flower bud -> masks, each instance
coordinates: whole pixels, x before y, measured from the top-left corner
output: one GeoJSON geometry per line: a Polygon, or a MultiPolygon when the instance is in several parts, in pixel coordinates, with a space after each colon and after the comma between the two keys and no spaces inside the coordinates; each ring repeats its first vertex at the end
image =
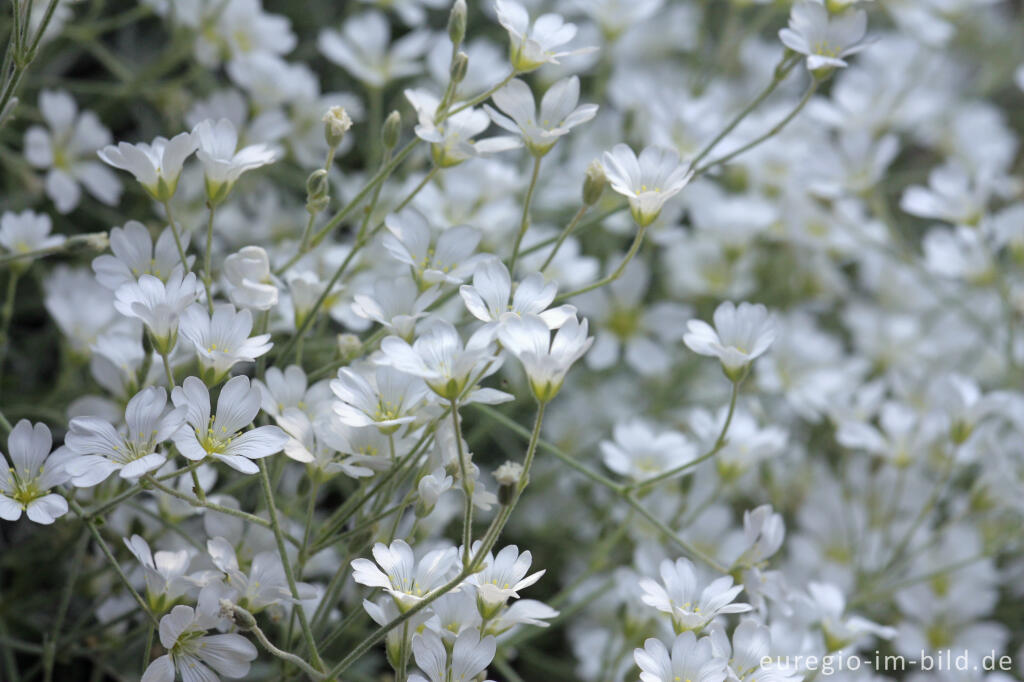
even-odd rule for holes
{"type": "Polygon", "coordinates": [[[499,486],[498,493],[498,500],[501,505],[506,506],[510,504],[514,499],[524,473],[522,465],[511,461],[507,461],[494,471],[494,477],[499,486]]]}
{"type": "Polygon", "coordinates": [[[467,8],[465,0],[456,0],[452,7],[449,17],[447,29],[451,42],[457,47],[462,43],[465,37],[467,20],[467,8]]]}
{"type": "Polygon", "coordinates": [[[226,599],[220,600],[221,613],[231,618],[239,629],[244,631],[251,630],[257,627],[257,623],[254,616],[250,612],[226,599]]]}
{"type": "Polygon", "coordinates": [[[451,81],[455,84],[461,83],[465,78],[468,67],[468,55],[464,52],[459,51],[455,56],[452,62],[450,73],[451,81]]]}
{"type": "Polygon", "coordinates": [[[343,140],[346,133],[352,126],[352,120],[344,108],[340,106],[332,106],[324,115],[322,119],[325,125],[325,135],[328,145],[333,149],[340,145],[343,140]]]}
{"type": "Polygon", "coordinates": [[[349,333],[337,334],[337,345],[339,354],[344,358],[352,358],[361,351],[362,343],[357,335],[349,333]]]}
{"type": "Polygon", "coordinates": [[[593,160],[586,169],[583,187],[583,201],[585,205],[592,206],[598,202],[604,191],[607,181],[603,166],[599,161],[593,160]]]}
{"type": "Polygon", "coordinates": [[[307,195],[306,210],[312,214],[316,214],[325,209],[330,200],[329,191],[328,172],[324,169],[317,169],[309,175],[306,183],[307,195]]]}
{"type": "Polygon", "coordinates": [[[397,146],[401,130],[401,116],[397,110],[391,112],[385,121],[382,129],[381,138],[384,147],[389,150],[393,149],[397,146]]]}

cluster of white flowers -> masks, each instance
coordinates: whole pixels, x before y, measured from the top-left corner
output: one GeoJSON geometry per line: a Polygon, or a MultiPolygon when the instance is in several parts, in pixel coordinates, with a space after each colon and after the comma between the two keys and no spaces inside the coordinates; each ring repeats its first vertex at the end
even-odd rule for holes
{"type": "Polygon", "coordinates": [[[1018,677],[999,662],[1024,649],[1014,602],[1024,596],[1024,166],[1020,4],[990,0],[493,0],[403,0],[277,4],[277,15],[255,0],[146,0],[95,5],[17,0],[0,78],[0,225],[0,424],[7,438],[0,465],[0,679],[136,678],[148,682],[248,680],[791,682],[827,675],[843,682],[1007,682],[1018,677]],[[969,656],[966,669],[877,671],[877,652],[914,658],[941,650],[969,656]],[[830,658],[864,664],[826,673],[817,665],[830,658]]]}

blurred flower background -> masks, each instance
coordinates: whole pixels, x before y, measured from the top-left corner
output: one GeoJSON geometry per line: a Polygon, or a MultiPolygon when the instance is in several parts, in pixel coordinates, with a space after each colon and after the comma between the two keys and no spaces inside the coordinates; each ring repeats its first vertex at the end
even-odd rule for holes
{"type": "Polygon", "coordinates": [[[0,680],[321,680],[755,682],[823,679],[1000,682],[1024,679],[1024,157],[1024,8],[1013,0],[308,0],[10,0],[0,19],[0,407],[0,680]],[[949,653],[953,668],[923,670],[922,657],[949,653]]]}

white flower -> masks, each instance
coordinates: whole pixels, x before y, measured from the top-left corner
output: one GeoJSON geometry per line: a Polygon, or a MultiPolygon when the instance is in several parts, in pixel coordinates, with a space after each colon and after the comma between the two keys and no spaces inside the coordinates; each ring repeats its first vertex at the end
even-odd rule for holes
{"type": "Polygon", "coordinates": [[[640,481],[676,468],[697,458],[697,448],[683,435],[675,431],[656,431],[652,424],[644,420],[635,418],[630,420],[617,423],[613,431],[614,441],[601,441],[600,446],[607,467],[621,475],[640,481]]]}
{"type": "Polygon", "coordinates": [[[641,682],[680,682],[684,679],[688,682],[723,682],[727,675],[727,661],[715,655],[712,649],[711,640],[706,637],[698,640],[694,633],[688,631],[677,636],[672,645],[671,653],[660,640],[652,638],[646,640],[643,649],[639,648],[634,649],[634,660],[641,671],[640,678],[641,682]]]}
{"type": "Polygon", "coordinates": [[[638,584],[643,591],[642,602],[669,615],[677,633],[692,630],[702,630],[719,614],[742,613],[751,610],[750,604],[732,602],[743,589],[742,585],[733,585],[733,578],[729,576],[720,577],[699,590],[693,563],[681,557],[674,562],[666,559],[660,565],[661,582],[648,578],[641,579],[638,584]]]}
{"type": "Polygon", "coordinates": [[[596,47],[584,48],[567,51],[557,51],[560,47],[572,40],[576,36],[577,28],[574,24],[565,22],[560,15],[552,13],[540,15],[532,23],[526,9],[520,4],[511,0],[497,0],[494,5],[499,23],[508,31],[510,39],[509,58],[514,69],[519,73],[525,73],[536,69],[546,63],[559,63],[558,59],[562,57],[583,54],[595,51],[596,47]]]}
{"type": "Polygon", "coordinates": [[[159,136],[150,144],[143,143],[133,144],[122,142],[116,146],[108,145],[98,152],[99,158],[111,166],[131,172],[152,197],[158,201],[167,201],[174,195],[184,162],[197,149],[197,141],[191,133],[183,132],[169,140],[159,136]]]}
{"type": "Polygon", "coordinates": [[[928,187],[913,185],[904,190],[900,203],[900,208],[907,213],[924,218],[933,218],[959,225],[975,226],[979,224],[986,212],[986,207],[993,190],[992,181],[983,174],[973,179],[961,165],[951,163],[933,169],[928,175],[928,187]]]}
{"type": "Polygon", "coordinates": [[[586,320],[580,321],[574,316],[562,324],[553,337],[546,322],[537,315],[524,315],[517,318],[508,319],[500,328],[499,337],[505,348],[519,359],[527,375],[532,392],[538,401],[545,403],[553,399],[561,388],[568,370],[592,345],[594,337],[588,337],[588,324],[586,320]]]}
{"type": "Polygon", "coordinates": [[[400,213],[387,215],[385,222],[390,233],[383,236],[382,243],[387,252],[398,261],[409,265],[413,275],[422,291],[437,283],[460,284],[473,270],[482,257],[473,255],[480,240],[480,233],[470,226],[457,226],[444,230],[435,238],[425,218],[417,210],[407,209],[400,213]]]}
{"type": "Polygon", "coordinates": [[[0,246],[13,254],[25,253],[60,246],[66,240],[63,235],[50,235],[52,224],[50,217],[45,214],[38,214],[30,210],[25,210],[20,213],[4,212],[0,218],[0,246]]]}
{"type": "Polygon", "coordinates": [[[209,391],[204,383],[195,377],[187,377],[182,385],[174,388],[172,398],[175,405],[186,409],[185,424],[173,437],[177,449],[187,459],[199,461],[211,456],[246,474],[257,473],[258,467],[251,461],[280,452],[289,437],[277,426],[262,426],[242,432],[255,418],[260,409],[261,393],[245,376],[235,376],[224,384],[218,399],[216,416],[212,416],[209,391]]]}
{"type": "Polygon", "coordinates": [[[66,482],[70,477],[65,468],[67,461],[74,456],[63,447],[51,454],[52,437],[48,427],[41,423],[33,425],[24,418],[17,423],[8,438],[8,454],[13,466],[9,468],[4,460],[0,457],[0,520],[17,521],[24,510],[30,520],[46,526],[69,510],[64,496],[50,492],[52,488],[66,482]]]}
{"type": "Polygon", "coordinates": [[[269,259],[266,250],[257,246],[247,246],[226,257],[224,263],[224,275],[232,287],[229,293],[232,302],[238,307],[264,311],[271,309],[278,304],[278,289],[271,274],[269,259]]]}
{"type": "Polygon", "coordinates": [[[392,42],[389,24],[384,15],[375,10],[351,17],[345,23],[341,32],[331,29],[324,29],[319,35],[318,46],[321,53],[331,61],[345,68],[352,76],[371,87],[381,88],[391,81],[421,72],[419,60],[429,47],[432,39],[431,32],[426,30],[413,31],[392,42]]]}
{"type": "Polygon", "coordinates": [[[190,550],[152,552],[149,545],[144,538],[136,534],[124,539],[125,546],[136,557],[143,569],[146,583],[148,601],[153,611],[161,612],[171,603],[183,596],[193,588],[194,584],[186,574],[190,561],[190,550]]]}
{"type": "Polygon", "coordinates": [[[387,468],[391,460],[381,455],[389,449],[388,442],[373,442],[372,437],[360,439],[355,433],[371,431],[380,436],[376,429],[362,429],[346,426],[325,415],[317,418],[314,423],[306,413],[292,406],[274,419],[290,438],[284,445],[284,453],[293,460],[309,464],[318,471],[328,476],[341,473],[354,478],[369,476],[376,470],[387,468]],[[346,456],[338,457],[339,452],[346,456]],[[362,452],[363,448],[370,452],[362,452]]]}
{"type": "Polygon", "coordinates": [[[723,629],[713,629],[710,636],[714,657],[728,661],[728,679],[746,682],[797,682],[804,679],[803,675],[787,668],[781,663],[773,661],[771,635],[768,628],[750,619],[745,619],[734,630],[731,644],[723,629]]]}
{"type": "Polygon", "coordinates": [[[76,102],[67,92],[43,90],[39,96],[39,110],[49,129],[38,126],[31,126],[25,133],[25,157],[35,168],[48,169],[45,180],[46,193],[53,200],[59,213],[68,213],[78,205],[81,195],[79,183],[100,202],[109,205],[117,205],[122,192],[122,185],[113,172],[95,160],[95,152],[111,142],[111,135],[92,111],[78,112],[76,102]]]}
{"type": "MultiPolygon", "coordinates": [[[[224,537],[213,537],[207,541],[207,550],[213,563],[224,575],[226,585],[234,592],[229,599],[252,613],[258,613],[269,606],[282,603],[292,603],[293,599],[281,559],[276,551],[257,552],[252,558],[247,574],[241,570],[234,547],[224,537]]],[[[316,591],[310,584],[301,582],[296,584],[301,599],[310,599],[316,597],[316,591]]]]}
{"type": "Polygon", "coordinates": [[[185,310],[180,319],[180,333],[195,346],[201,366],[212,375],[212,384],[220,381],[236,363],[253,360],[269,351],[273,344],[269,342],[270,333],[249,337],[253,324],[251,312],[247,308],[237,312],[231,304],[222,304],[215,307],[213,317],[209,316],[205,307],[198,305],[193,305],[185,310]]]}
{"type": "Polygon", "coordinates": [[[270,146],[263,144],[250,145],[236,151],[238,144],[238,134],[233,123],[229,119],[221,118],[216,123],[208,119],[197,124],[192,132],[197,145],[197,157],[203,165],[207,197],[213,204],[220,203],[225,198],[239,177],[245,172],[274,162],[277,154],[270,146]]]}
{"type": "Polygon", "coordinates": [[[714,327],[701,320],[691,320],[687,323],[688,331],[683,338],[685,344],[696,353],[707,356],[718,357],[730,379],[736,381],[741,378],[751,362],[768,350],[776,336],[776,323],[763,305],[743,302],[737,306],[727,300],[717,307],[714,314],[714,327]]]}
{"type": "Polygon", "coordinates": [[[814,72],[848,66],[844,58],[858,52],[866,47],[863,41],[867,28],[867,14],[862,10],[847,11],[837,16],[830,16],[828,9],[823,4],[807,0],[803,0],[793,5],[789,20],[789,27],[779,30],[779,37],[785,46],[796,52],[807,56],[807,69],[814,72]]]}
{"type": "Polygon", "coordinates": [[[190,682],[215,682],[219,680],[218,674],[230,679],[240,679],[248,674],[251,661],[257,658],[258,653],[254,645],[241,635],[235,634],[206,635],[207,630],[214,626],[218,620],[217,614],[200,611],[185,605],[177,605],[159,623],[160,643],[168,653],[153,660],[142,675],[141,682],[174,682],[177,673],[190,682]]]}
{"type": "Polygon", "coordinates": [[[541,601],[530,599],[522,599],[515,602],[510,606],[500,612],[487,624],[486,632],[496,635],[501,634],[518,625],[529,625],[537,627],[546,627],[550,626],[549,620],[558,616],[559,612],[541,601]]]}
{"type": "Polygon", "coordinates": [[[159,451],[160,445],[174,434],[182,425],[185,417],[183,409],[168,409],[166,392],[163,388],[151,386],[142,390],[129,401],[125,410],[125,427],[119,430],[103,418],[88,416],[77,417],[71,420],[65,442],[68,448],[78,456],[66,464],[74,486],[90,487],[98,484],[116,471],[121,478],[133,480],[162,466],[167,460],[166,454],[159,451]]]}
{"type": "Polygon", "coordinates": [[[262,397],[262,409],[276,418],[287,408],[297,408],[312,416],[319,413],[321,406],[331,397],[326,380],[309,386],[305,371],[300,366],[291,365],[282,370],[277,367],[268,367],[264,376],[264,381],[255,378],[252,383],[260,389],[262,397]]]}
{"type": "Polygon", "coordinates": [[[440,99],[426,90],[418,89],[405,90],[405,96],[417,112],[418,124],[414,130],[418,137],[430,143],[433,161],[441,168],[450,168],[476,156],[504,151],[520,146],[519,139],[509,136],[498,136],[480,140],[475,138],[490,126],[491,120],[484,111],[468,108],[448,116],[440,122],[435,121],[440,103],[440,99]]]}
{"type": "Polygon", "coordinates": [[[574,76],[558,81],[548,89],[543,97],[538,113],[532,91],[526,83],[515,78],[493,95],[494,102],[504,115],[489,106],[484,107],[491,119],[499,126],[522,137],[523,142],[534,156],[542,156],[548,153],[560,137],[569,133],[572,128],[593,119],[599,109],[597,104],[578,105],[580,86],[578,77],[574,76]]]}
{"type": "Polygon", "coordinates": [[[772,506],[767,504],[744,512],[744,551],[735,563],[739,564],[755,566],[765,561],[775,554],[781,548],[785,535],[785,525],[782,515],[774,512],[772,506]]]}
{"type": "Polygon", "coordinates": [[[824,633],[829,651],[836,651],[848,647],[869,636],[875,636],[885,639],[891,639],[898,634],[898,629],[883,626],[857,615],[850,616],[844,615],[846,610],[846,597],[835,584],[815,582],[811,581],[807,587],[812,609],[824,633]]]}
{"type": "Polygon", "coordinates": [[[446,474],[443,468],[439,467],[429,474],[422,477],[417,484],[417,497],[416,508],[417,516],[421,517],[429,515],[442,495],[452,488],[454,481],[452,477],[446,474]]]}
{"type": "MultiPolygon", "coordinates": [[[[466,629],[457,636],[450,650],[445,645],[440,636],[430,630],[425,630],[414,637],[412,643],[413,652],[417,666],[425,673],[431,682],[460,682],[474,680],[486,669],[493,659],[496,649],[495,639],[491,636],[481,637],[475,629],[466,629]]],[[[421,675],[410,675],[409,682],[427,682],[421,675]]]]}
{"type": "Polygon", "coordinates": [[[183,311],[197,300],[199,292],[196,276],[191,272],[183,276],[183,270],[179,265],[174,270],[165,283],[153,275],[143,274],[137,282],[123,284],[116,290],[114,306],[123,315],[141,320],[149,331],[155,348],[162,354],[168,354],[177,343],[179,319],[183,311]]]}
{"type": "Polygon", "coordinates": [[[677,153],[670,149],[654,146],[645,147],[638,158],[630,147],[621,143],[614,146],[611,152],[605,152],[602,159],[606,175],[612,189],[627,198],[633,218],[639,226],[646,227],[656,220],[666,202],[684,188],[692,177],[692,171],[682,164],[677,153]]]}
{"type": "Polygon", "coordinates": [[[353,124],[352,119],[344,107],[335,105],[330,107],[322,117],[322,121],[325,125],[325,134],[329,143],[336,142],[331,146],[336,146],[341,143],[345,135],[351,128],[353,124]]]}
{"type": "MultiPolygon", "coordinates": [[[[154,245],[148,229],[139,221],[129,220],[123,227],[114,227],[110,232],[110,247],[113,255],[106,254],[99,256],[92,261],[92,267],[100,284],[109,289],[116,290],[124,284],[132,282],[142,275],[149,274],[165,282],[177,266],[181,263],[170,226],[164,229],[154,245]]],[[[183,248],[187,249],[190,233],[186,231],[181,237],[183,248]]],[[[190,266],[195,257],[187,256],[187,262],[190,266]]]]}
{"type": "MultiPolygon", "coordinates": [[[[493,559],[490,554],[485,558],[483,570],[469,577],[468,582],[475,586],[482,617],[490,618],[513,597],[519,599],[518,591],[535,583],[545,574],[544,569],[526,576],[532,562],[532,554],[528,551],[520,552],[515,545],[505,546],[493,559]]],[[[474,553],[478,547],[474,546],[474,553]]]]}
{"type": "Polygon", "coordinates": [[[439,287],[433,287],[421,292],[410,277],[389,278],[378,278],[374,283],[372,296],[365,294],[355,294],[353,298],[353,310],[358,316],[378,322],[396,335],[408,340],[412,339],[416,322],[427,315],[427,310],[437,299],[441,292],[439,287]]]}
{"type": "Polygon", "coordinates": [[[372,587],[379,587],[391,594],[400,610],[408,610],[432,590],[444,584],[457,573],[458,554],[456,548],[438,549],[427,553],[418,563],[415,559],[412,548],[402,540],[394,540],[390,546],[376,542],[372,551],[376,562],[361,558],[352,562],[353,573],[352,578],[355,582],[372,587]]]}
{"type": "Polygon", "coordinates": [[[330,388],[338,399],[333,408],[341,423],[355,427],[374,426],[386,434],[392,434],[404,424],[409,424],[416,420],[416,413],[422,407],[427,394],[427,387],[421,378],[387,366],[380,366],[375,368],[365,367],[361,371],[346,367],[339,370],[337,379],[331,381],[330,388]]]}
{"type": "Polygon", "coordinates": [[[510,274],[500,259],[488,258],[473,272],[473,285],[463,285],[460,289],[460,294],[468,311],[476,318],[486,323],[485,327],[496,330],[504,321],[525,315],[537,315],[552,329],[556,329],[575,316],[576,308],[570,304],[548,309],[557,294],[558,286],[552,282],[545,282],[543,275],[535,272],[525,278],[513,289],[510,274]]]}
{"type": "Polygon", "coordinates": [[[423,378],[435,393],[449,400],[455,400],[463,394],[471,377],[478,380],[496,371],[501,365],[489,347],[489,335],[478,333],[473,335],[465,345],[454,327],[449,323],[439,319],[432,322],[411,346],[401,338],[393,336],[387,337],[381,341],[382,357],[377,361],[406,373],[423,378]]]}

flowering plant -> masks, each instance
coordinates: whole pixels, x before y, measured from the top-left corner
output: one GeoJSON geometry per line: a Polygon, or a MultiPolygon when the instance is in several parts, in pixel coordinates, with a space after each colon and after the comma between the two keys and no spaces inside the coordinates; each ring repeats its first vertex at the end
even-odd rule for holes
{"type": "Polygon", "coordinates": [[[273,680],[765,682],[815,679],[1004,682],[1021,677],[1005,663],[1024,643],[1019,613],[1024,477],[1024,75],[1020,4],[995,0],[493,0],[364,0],[348,3],[241,0],[13,0],[0,25],[6,44],[0,71],[0,474],[0,680],[273,680]],[[963,669],[878,669],[881,660],[954,652],[963,669]]]}

